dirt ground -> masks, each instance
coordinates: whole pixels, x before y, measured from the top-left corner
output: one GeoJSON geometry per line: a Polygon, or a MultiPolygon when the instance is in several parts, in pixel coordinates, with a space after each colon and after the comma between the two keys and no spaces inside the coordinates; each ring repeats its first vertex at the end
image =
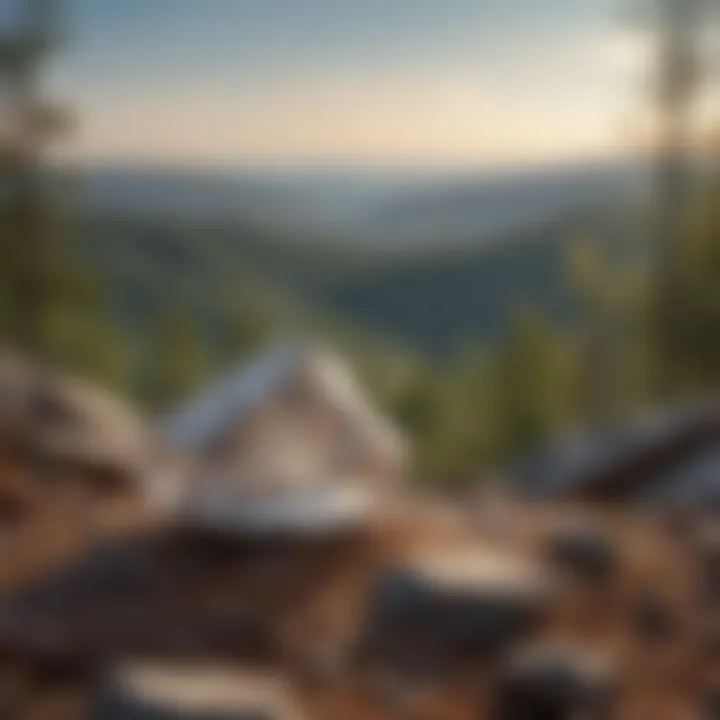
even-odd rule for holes
{"type": "Polygon", "coordinates": [[[239,673],[261,670],[272,673],[291,692],[301,716],[318,720],[358,719],[478,720],[499,718],[496,701],[502,668],[526,645],[556,644],[603,659],[617,684],[617,701],[608,717],[624,720],[716,720],[720,675],[720,600],[718,596],[718,538],[715,518],[652,516],[635,512],[574,506],[523,506],[489,497],[458,503],[414,502],[374,520],[371,526],[344,538],[317,539],[312,542],[262,542],[212,537],[167,523],[137,523],[109,533],[81,534],[71,522],[38,518],[8,540],[6,559],[37,555],[23,574],[6,562],[0,617],[1,717],[11,720],[73,720],[90,717],[115,668],[127,662],[221,663],[239,673]],[[411,652],[393,647],[393,639],[370,659],[359,654],[379,577],[419,554],[431,552],[451,557],[469,551],[515,557],[538,570],[549,588],[546,613],[534,629],[491,657],[453,657],[439,652],[419,632],[411,652]],[[590,577],[556,563],[548,553],[559,530],[572,524],[599,529],[615,555],[612,572],[590,577]]]}

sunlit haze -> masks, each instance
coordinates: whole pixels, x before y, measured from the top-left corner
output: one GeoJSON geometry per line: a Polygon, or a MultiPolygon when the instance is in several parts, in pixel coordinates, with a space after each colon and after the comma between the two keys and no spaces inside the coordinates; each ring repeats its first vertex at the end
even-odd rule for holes
{"type": "Polygon", "coordinates": [[[545,0],[541,9],[536,0],[396,0],[392,2],[344,0],[127,0],[123,3],[74,0],[67,9],[70,40],[54,77],[55,91],[80,108],[83,125],[68,150],[76,158],[236,164],[318,162],[460,164],[498,164],[570,159],[614,153],[633,140],[628,121],[639,103],[637,90],[643,74],[644,44],[627,29],[617,5],[609,0],[545,0]]]}

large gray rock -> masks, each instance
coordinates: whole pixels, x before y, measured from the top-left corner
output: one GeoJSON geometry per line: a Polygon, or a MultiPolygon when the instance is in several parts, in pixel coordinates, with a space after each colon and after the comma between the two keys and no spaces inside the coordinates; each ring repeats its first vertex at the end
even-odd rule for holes
{"type": "Polygon", "coordinates": [[[531,632],[542,618],[546,606],[547,588],[538,569],[514,559],[487,553],[464,553],[460,552],[415,559],[388,572],[378,583],[372,596],[366,629],[361,646],[361,658],[386,656],[395,652],[405,656],[427,652],[450,660],[482,657],[499,651],[531,632]]]}
{"type": "Polygon", "coordinates": [[[605,720],[613,716],[613,708],[616,691],[616,684],[608,667],[598,659],[576,649],[546,646],[526,651],[513,658],[503,670],[499,681],[496,713],[492,716],[502,720],[572,720],[576,718],[587,720],[605,720]]]}

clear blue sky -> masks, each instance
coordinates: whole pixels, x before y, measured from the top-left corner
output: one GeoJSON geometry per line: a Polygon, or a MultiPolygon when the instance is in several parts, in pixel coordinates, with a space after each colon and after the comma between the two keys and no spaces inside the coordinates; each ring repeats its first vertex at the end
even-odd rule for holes
{"type": "Polygon", "coordinates": [[[511,162],[606,152],[614,147],[632,83],[628,71],[637,54],[623,34],[617,0],[145,0],[64,0],[69,39],[53,77],[54,91],[79,108],[82,127],[71,151],[84,157],[146,158],[196,162],[333,161],[479,163],[511,162]]]}

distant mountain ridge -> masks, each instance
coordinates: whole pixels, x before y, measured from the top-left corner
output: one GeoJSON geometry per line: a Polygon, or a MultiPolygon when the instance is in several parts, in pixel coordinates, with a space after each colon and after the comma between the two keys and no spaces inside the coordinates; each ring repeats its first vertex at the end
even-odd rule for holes
{"type": "Polygon", "coordinates": [[[452,179],[445,184],[418,188],[388,200],[375,210],[373,220],[377,233],[391,238],[408,249],[418,245],[431,246],[443,237],[447,245],[472,238],[489,238],[552,222],[562,215],[573,213],[619,199],[639,184],[638,172],[626,164],[597,165],[534,170],[485,176],[452,179]]]}
{"type": "MultiPolygon", "coordinates": [[[[176,205],[177,199],[205,182],[194,178],[164,182],[145,192],[123,173],[104,184],[88,184],[86,192],[96,194],[83,218],[81,252],[109,287],[121,320],[131,328],[142,327],[166,307],[175,307],[193,318],[212,336],[221,335],[241,305],[260,302],[293,325],[342,328],[380,337],[432,358],[445,355],[464,343],[493,343],[500,337],[518,310],[530,307],[562,323],[574,318],[575,300],[565,278],[567,247],[576,237],[589,237],[612,251],[633,252],[644,232],[632,197],[618,197],[629,180],[627,173],[615,167],[600,173],[578,169],[576,173],[506,179],[507,186],[487,184],[479,193],[501,205],[501,222],[474,225],[470,222],[452,238],[441,228],[454,207],[468,208],[463,217],[482,220],[482,209],[475,211],[478,183],[467,177],[457,184],[403,181],[403,191],[376,188],[370,194],[335,188],[345,199],[344,214],[354,201],[365,221],[344,221],[343,232],[332,230],[332,223],[300,222],[294,214],[302,202],[283,202],[283,191],[274,183],[254,185],[254,191],[274,201],[232,204],[240,186],[218,180],[204,186],[208,199],[196,198],[176,205]],[[374,228],[367,217],[392,226],[396,207],[407,216],[428,214],[427,239],[394,243],[374,228]],[[527,210],[514,213],[512,197],[528,197],[527,210]],[[284,216],[264,212],[278,201],[284,216]],[[448,207],[445,215],[432,207],[448,207]],[[508,222],[514,223],[508,230],[498,230],[508,222]],[[496,200],[508,191],[510,200],[496,200]],[[542,177],[549,183],[543,191],[542,177]]],[[[334,197],[328,189],[304,189],[325,197],[334,197]]]]}
{"type": "Polygon", "coordinates": [[[93,212],[164,217],[200,221],[252,223],[264,229],[284,233],[288,240],[316,238],[330,244],[365,246],[369,248],[401,251],[487,239],[538,223],[550,221],[559,215],[613,197],[622,196],[637,180],[637,172],[626,162],[606,162],[564,167],[495,171],[420,169],[413,170],[320,168],[235,170],[91,166],[82,171],[82,203],[93,212]]]}

